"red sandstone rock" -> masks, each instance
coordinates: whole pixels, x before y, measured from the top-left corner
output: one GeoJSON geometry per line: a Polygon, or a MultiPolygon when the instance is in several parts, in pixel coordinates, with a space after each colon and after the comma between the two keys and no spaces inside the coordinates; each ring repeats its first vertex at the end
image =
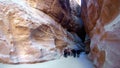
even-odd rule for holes
{"type": "Polygon", "coordinates": [[[95,64],[97,68],[120,68],[120,60],[119,56],[120,58],[120,52],[119,54],[120,50],[120,0],[82,0],[82,7],[81,5],[82,10],[80,11],[82,11],[81,16],[84,22],[85,26],[85,28],[91,39],[91,43],[90,48],[91,46],[91,51],[89,55],[89,56],[92,60],[94,64],[95,64]]]}
{"type": "Polygon", "coordinates": [[[61,24],[61,25],[69,31],[71,32],[75,32],[84,40],[85,35],[84,26],[83,28],[83,23],[80,18],[80,12],[81,12],[79,4],[75,1],[77,0],[38,0],[36,8],[46,13],[51,16],[54,20],[61,24]]]}

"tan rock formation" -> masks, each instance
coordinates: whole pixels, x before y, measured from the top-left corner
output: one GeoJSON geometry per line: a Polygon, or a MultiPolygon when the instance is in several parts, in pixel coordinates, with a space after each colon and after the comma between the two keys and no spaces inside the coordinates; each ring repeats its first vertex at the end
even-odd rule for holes
{"type": "Polygon", "coordinates": [[[97,68],[120,68],[120,52],[119,54],[120,50],[120,0],[82,0],[82,7],[81,5],[82,10],[80,11],[82,11],[81,16],[82,14],[82,18],[84,21],[86,30],[89,35],[91,39],[91,45],[90,43],[91,51],[89,55],[91,59],[92,59],[94,64],[95,64],[97,68]]]}
{"type": "MultiPolygon", "coordinates": [[[[39,4],[41,8],[43,5],[45,7],[42,9],[49,9],[47,5],[46,8],[44,5],[53,0],[43,0],[39,0],[40,2],[38,3],[38,0],[4,0],[0,0],[0,62],[7,63],[29,63],[38,62],[42,62],[58,58],[62,53],[61,53],[64,48],[68,46],[68,47],[73,46],[76,44],[79,44],[80,40],[76,34],[72,32],[72,33],[69,32],[64,28],[60,25],[58,21],[57,22],[52,18],[46,14],[36,8],[39,4]],[[41,6],[39,3],[43,3],[44,4],[41,6]],[[74,39],[77,37],[79,39],[74,39]],[[48,1],[44,3],[43,2],[45,1],[48,1]]],[[[59,13],[61,9],[56,9],[57,10],[52,12],[56,14],[60,14],[60,16],[56,16],[59,17],[63,17],[65,16],[61,16],[61,13],[59,13]]],[[[51,11],[52,10],[56,10],[54,9],[49,10],[51,11]]],[[[56,8],[58,7],[53,7],[56,8]]],[[[56,1],[58,0],[54,0],[56,1]]],[[[55,6],[57,6],[56,4],[55,6]]],[[[66,18],[62,18],[64,19],[66,18]]]]}

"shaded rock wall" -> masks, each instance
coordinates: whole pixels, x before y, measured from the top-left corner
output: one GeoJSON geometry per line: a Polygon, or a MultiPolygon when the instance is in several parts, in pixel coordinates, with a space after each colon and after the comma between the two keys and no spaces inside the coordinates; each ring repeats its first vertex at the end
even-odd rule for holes
{"type": "MultiPolygon", "coordinates": [[[[64,1],[62,3],[58,0],[52,1],[54,0],[0,0],[0,62],[5,63],[27,63],[42,62],[59,58],[62,53],[62,50],[66,47],[70,47],[75,45],[79,45],[81,44],[77,42],[81,42],[81,40],[74,31],[70,32],[66,29],[61,26],[59,21],[56,20],[59,20],[61,18],[64,24],[65,23],[67,26],[68,19],[66,19],[70,14],[68,11],[71,9],[67,9],[66,4],[64,5],[60,5],[60,4],[64,4],[64,1]],[[51,10],[48,8],[50,8],[49,3],[51,6],[51,2],[53,3],[51,7],[51,10]],[[61,7],[59,10],[59,6],[57,5],[59,5],[64,8],[64,11],[61,7]],[[65,15],[65,11],[68,14],[66,15],[65,15]],[[49,14],[54,17],[51,17],[49,16],[49,14]],[[52,11],[50,12],[47,11],[52,11]],[[45,12],[44,10],[45,8],[45,12]],[[63,16],[61,16],[62,14],[63,16]],[[53,7],[54,6],[56,7],[53,7]]],[[[73,25],[72,24],[73,28],[74,28],[77,26],[73,25]]],[[[68,1],[67,4],[69,4],[68,1]]],[[[70,17],[69,21],[71,19],[70,17]]],[[[68,27],[71,28],[72,28],[72,27],[68,27]]],[[[72,23],[74,23],[73,21],[72,23]]],[[[65,0],[66,1],[68,0],[65,0]]]]}
{"type": "Polygon", "coordinates": [[[82,39],[83,41],[84,39],[85,33],[84,29],[83,24],[80,17],[80,12],[81,12],[79,4],[75,1],[77,0],[38,0],[36,8],[46,13],[51,16],[54,20],[61,24],[64,28],[71,32],[76,32],[82,39]]]}
{"type": "Polygon", "coordinates": [[[90,43],[91,51],[90,53],[89,56],[93,62],[96,66],[98,68],[120,68],[120,52],[119,54],[120,50],[120,0],[82,0],[81,12],[81,16],[83,20],[85,25],[85,29],[86,31],[89,35],[91,39],[91,45],[90,43]]]}

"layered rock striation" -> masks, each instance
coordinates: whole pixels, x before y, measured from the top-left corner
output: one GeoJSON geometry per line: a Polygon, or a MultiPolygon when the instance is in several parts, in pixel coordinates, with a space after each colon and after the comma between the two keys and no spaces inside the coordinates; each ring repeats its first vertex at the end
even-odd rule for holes
{"type": "MultiPolygon", "coordinates": [[[[62,50],[66,47],[72,47],[70,46],[80,45],[81,40],[75,32],[67,29],[72,28],[76,30],[76,26],[72,24],[70,28],[70,24],[69,27],[67,25],[69,22],[74,22],[70,21],[71,18],[69,17],[70,13],[69,14],[70,9],[66,9],[68,8],[64,5],[59,5],[61,4],[65,4],[60,0],[62,2],[59,2],[59,0],[20,0],[0,0],[0,62],[5,63],[26,63],[43,62],[59,58],[62,54],[62,50]],[[61,21],[64,25],[65,23],[66,25],[62,26],[61,25],[61,21]],[[63,9],[61,8],[62,6],[63,8],[63,9]],[[65,26],[67,28],[64,28],[65,26]],[[60,8],[58,7],[61,6],[60,8]],[[67,12],[67,16],[66,14],[67,12]]],[[[78,19],[74,20],[77,21],[78,21],[78,19]]],[[[68,1],[67,4],[69,4],[68,1]]],[[[80,26],[82,25],[77,25],[80,26]]],[[[64,0],[66,1],[68,0],[64,0]]]]}
{"type": "Polygon", "coordinates": [[[85,25],[85,29],[87,33],[90,37],[91,39],[91,43],[90,45],[91,51],[89,55],[89,56],[93,62],[96,66],[98,68],[118,68],[120,67],[119,63],[120,65],[120,52],[119,54],[120,50],[120,0],[82,0],[81,12],[81,16],[83,20],[85,25]]]}
{"type": "Polygon", "coordinates": [[[77,33],[80,38],[81,36],[81,38],[84,42],[85,38],[84,40],[85,36],[85,33],[84,28],[83,24],[84,25],[80,17],[80,14],[81,10],[80,6],[77,2],[76,0],[39,0],[35,3],[37,3],[36,6],[36,8],[46,13],[51,16],[54,20],[61,24],[62,26],[63,27],[69,31],[71,32],[75,32],[77,33]]]}

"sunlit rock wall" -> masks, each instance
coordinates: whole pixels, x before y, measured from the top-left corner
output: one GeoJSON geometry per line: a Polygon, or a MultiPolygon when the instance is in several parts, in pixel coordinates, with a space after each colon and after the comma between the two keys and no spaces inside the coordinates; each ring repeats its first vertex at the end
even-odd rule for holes
{"type": "Polygon", "coordinates": [[[91,51],[90,53],[89,56],[93,62],[96,66],[98,68],[120,68],[120,57],[119,59],[120,55],[120,0],[82,0],[82,7],[81,5],[82,10],[80,11],[82,11],[81,15],[83,20],[85,24],[85,28],[91,39],[91,45],[90,43],[91,51]]]}
{"type": "MultiPolygon", "coordinates": [[[[61,26],[57,20],[62,21],[64,21],[64,23],[68,22],[69,23],[65,16],[58,7],[53,7],[45,4],[51,4],[50,2],[53,0],[0,0],[0,62],[5,63],[29,63],[40,62],[44,62],[50,60],[56,59],[60,57],[62,53],[62,50],[66,47],[70,47],[76,45],[81,45],[77,42],[81,42],[76,33],[73,32],[71,33],[66,29],[61,26]],[[46,13],[49,11],[52,11],[55,15],[55,17],[60,17],[55,19],[55,18],[48,16],[49,14],[46,13]],[[43,10],[41,9],[45,9],[47,10],[46,12],[43,10]],[[56,14],[61,14],[57,16],[56,15],[56,14]],[[50,10],[50,8],[54,8],[52,9],[50,10]],[[61,19],[61,20],[58,19],[62,18],[61,19]],[[56,12],[55,10],[56,8],[56,12]],[[65,20],[62,20],[63,19],[65,20]]],[[[69,11],[70,9],[68,10],[66,6],[63,11],[64,13],[69,11]]],[[[57,6],[57,3],[53,3],[53,6],[57,6]]],[[[76,27],[75,25],[72,26],[76,27]]],[[[68,15],[70,14],[68,13],[67,13],[68,15]]],[[[59,0],[54,0],[57,1],[59,0]]],[[[71,28],[70,26],[69,28],[71,28]]]]}

